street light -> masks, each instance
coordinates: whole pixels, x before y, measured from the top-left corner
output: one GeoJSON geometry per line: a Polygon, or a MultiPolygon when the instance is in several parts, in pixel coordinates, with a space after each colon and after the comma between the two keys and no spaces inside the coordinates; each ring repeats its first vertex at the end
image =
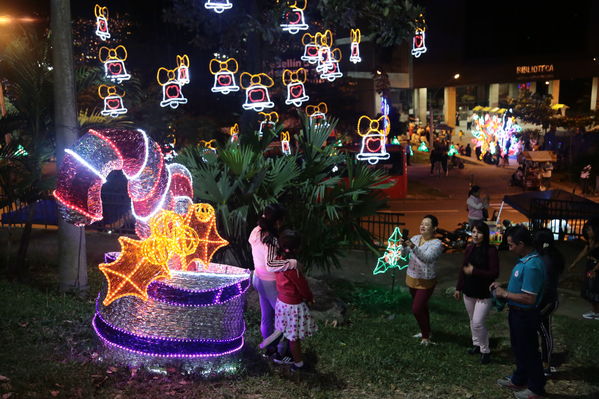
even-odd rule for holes
{"type": "MultiPolygon", "coordinates": [[[[452,79],[450,79],[440,87],[435,90],[434,94],[430,97],[429,108],[430,127],[429,132],[429,148],[431,152],[432,150],[434,139],[434,130],[433,107],[433,99],[438,93],[447,83],[451,83],[452,79]]],[[[461,74],[457,73],[453,75],[453,80],[458,80],[461,74]]]]}

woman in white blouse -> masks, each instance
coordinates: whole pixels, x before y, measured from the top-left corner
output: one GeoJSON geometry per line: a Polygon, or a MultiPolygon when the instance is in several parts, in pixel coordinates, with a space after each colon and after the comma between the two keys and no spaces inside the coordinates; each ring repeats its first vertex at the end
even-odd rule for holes
{"type": "Polygon", "coordinates": [[[420,333],[415,335],[416,338],[421,338],[421,344],[426,345],[430,344],[431,329],[430,327],[428,303],[436,285],[436,261],[443,251],[443,247],[442,242],[434,237],[435,232],[438,225],[438,219],[432,215],[426,215],[421,222],[419,230],[420,234],[403,243],[408,253],[410,253],[410,258],[406,276],[406,285],[409,287],[412,298],[412,311],[417,321],[420,328],[420,333]]]}

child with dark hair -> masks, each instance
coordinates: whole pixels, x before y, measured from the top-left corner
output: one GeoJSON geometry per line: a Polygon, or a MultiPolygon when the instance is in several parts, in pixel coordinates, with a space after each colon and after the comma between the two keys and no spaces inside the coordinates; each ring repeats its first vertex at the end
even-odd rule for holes
{"type": "Polygon", "coordinates": [[[548,378],[555,369],[551,365],[551,356],[553,349],[553,338],[551,321],[552,315],[559,306],[558,285],[560,276],[564,269],[565,260],[563,256],[554,244],[554,235],[550,229],[540,229],[535,233],[534,242],[536,248],[543,261],[545,268],[545,282],[542,299],[539,305],[541,321],[538,331],[541,341],[541,353],[544,369],[545,376],[548,378]]]}
{"type": "MultiPolygon", "coordinates": [[[[275,332],[263,342],[261,347],[282,334],[289,342],[290,349],[294,363],[291,367],[292,371],[303,370],[305,369],[301,347],[301,341],[317,332],[317,326],[310,314],[307,304],[312,304],[314,300],[313,295],[305,278],[297,266],[289,265],[271,267],[271,262],[269,262],[267,269],[275,274],[278,294],[275,309],[275,332]]],[[[300,244],[300,238],[297,232],[292,230],[283,230],[278,239],[279,251],[276,257],[285,260],[296,260],[300,244]]],[[[274,252],[269,258],[275,258],[274,252]]]]}

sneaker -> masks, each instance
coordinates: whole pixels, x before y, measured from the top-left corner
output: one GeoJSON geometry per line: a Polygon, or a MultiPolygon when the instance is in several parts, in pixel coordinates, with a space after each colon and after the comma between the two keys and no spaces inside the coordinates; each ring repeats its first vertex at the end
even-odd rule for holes
{"type": "Polygon", "coordinates": [[[281,365],[290,365],[294,364],[292,357],[288,356],[284,356],[280,354],[277,352],[272,358],[273,362],[274,362],[281,365]]]}
{"type": "Polygon", "coordinates": [[[422,338],[422,333],[418,333],[414,335],[413,334],[413,338],[422,338]]]}
{"type": "Polygon", "coordinates": [[[503,377],[505,378],[498,379],[497,382],[498,385],[505,388],[516,391],[521,391],[527,388],[525,387],[527,386],[522,386],[514,384],[511,379],[511,377],[503,377]]]}
{"type": "Polygon", "coordinates": [[[514,396],[518,399],[541,399],[545,397],[544,395],[540,395],[535,393],[529,389],[524,389],[524,390],[517,392],[514,393],[514,396]]]}
{"type": "Polygon", "coordinates": [[[582,317],[586,319],[595,319],[599,318],[599,314],[593,312],[589,312],[582,315],[582,317]]]}
{"type": "Polygon", "coordinates": [[[557,368],[552,366],[551,367],[544,369],[544,374],[546,378],[552,378],[553,375],[557,372],[557,368]]]}
{"type": "Polygon", "coordinates": [[[489,364],[491,361],[490,353],[482,353],[480,357],[480,363],[483,364],[489,364]]]}
{"type": "Polygon", "coordinates": [[[292,372],[303,372],[307,371],[307,367],[305,363],[301,366],[298,366],[294,364],[291,365],[290,370],[292,372]]]}
{"type": "Polygon", "coordinates": [[[480,347],[478,346],[473,346],[467,350],[467,353],[471,355],[480,354],[480,347]]]}
{"type": "Polygon", "coordinates": [[[424,339],[424,338],[420,341],[420,345],[427,346],[432,345],[436,345],[438,344],[429,339],[424,339]]]}

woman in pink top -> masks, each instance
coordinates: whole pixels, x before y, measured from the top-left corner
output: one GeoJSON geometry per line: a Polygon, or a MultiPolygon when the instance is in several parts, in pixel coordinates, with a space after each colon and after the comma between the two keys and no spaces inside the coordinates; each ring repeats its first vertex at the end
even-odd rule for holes
{"type": "MultiPolygon", "coordinates": [[[[275,274],[266,269],[267,265],[276,266],[285,266],[289,264],[290,260],[268,260],[269,248],[278,248],[277,241],[277,237],[280,229],[283,224],[286,211],[280,204],[273,204],[266,207],[263,213],[258,220],[258,225],[252,231],[248,240],[251,246],[254,265],[253,281],[253,285],[259,295],[259,299],[261,311],[261,325],[260,327],[263,338],[269,337],[274,331],[275,307],[278,293],[277,292],[275,274]]],[[[277,355],[277,347],[275,342],[265,349],[268,356],[277,355]]],[[[286,342],[280,342],[278,346],[278,353],[284,355],[287,351],[286,342]]],[[[291,363],[291,357],[287,363],[291,363]]],[[[271,251],[272,254],[277,251],[271,251]]],[[[280,358],[283,356],[276,356],[280,358]]]]}

